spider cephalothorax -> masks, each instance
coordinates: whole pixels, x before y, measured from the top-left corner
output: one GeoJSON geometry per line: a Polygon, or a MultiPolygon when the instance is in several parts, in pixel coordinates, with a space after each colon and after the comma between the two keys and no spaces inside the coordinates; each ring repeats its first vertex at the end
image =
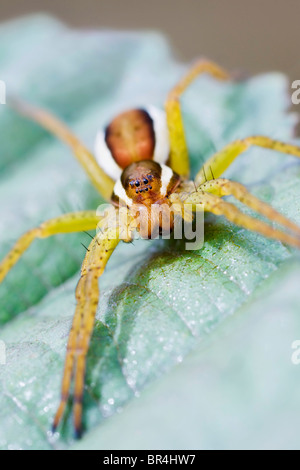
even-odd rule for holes
{"type": "Polygon", "coordinates": [[[174,172],[171,168],[163,164],[160,164],[152,160],[148,160],[130,164],[123,172],[121,176],[115,184],[112,198],[112,202],[117,206],[126,205],[128,208],[132,217],[138,220],[137,228],[142,238],[155,238],[160,234],[165,234],[173,230],[174,216],[170,208],[171,204],[169,197],[176,189],[179,185],[181,180],[180,176],[174,172]]]}
{"type": "Polygon", "coordinates": [[[147,219],[141,234],[146,239],[151,235],[153,226],[160,233],[165,229],[172,228],[171,206],[175,201],[179,207],[178,214],[186,220],[181,208],[182,203],[190,205],[193,211],[207,211],[224,216],[232,223],[287,244],[300,248],[300,228],[270,206],[249,193],[245,187],[238,183],[220,177],[237,156],[253,145],[300,157],[300,148],[291,144],[282,143],[264,136],[251,136],[232,142],[212,156],[202,167],[193,181],[189,181],[189,160],[180,105],[180,96],[195,78],[205,72],[220,80],[229,79],[228,74],[214,63],[203,60],[196,63],[168,95],[165,105],[165,113],[153,107],[137,109],[120,114],[96,137],[96,159],[65,125],[48,112],[20,102],[14,103],[20,112],[38,122],[68,144],[98,191],[105,199],[114,202],[107,215],[99,214],[94,210],[66,214],[47,221],[23,235],[0,264],[0,283],[35,238],[43,238],[60,233],[92,230],[101,225],[87,250],[76,291],[76,309],[68,342],[60,404],[54,419],[53,430],[58,426],[64,413],[70,392],[72,380],[74,380],[74,425],[77,437],[81,434],[83,392],[86,357],[96,315],[99,296],[98,279],[103,272],[109,258],[121,239],[131,241],[131,227],[138,227],[136,220],[142,211],[147,217],[151,209],[163,209],[151,228],[147,219]],[[223,200],[222,196],[232,196],[268,220],[271,224],[243,212],[233,204],[223,200]],[[125,237],[121,236],[121,225],[117,216],[125,213],[126,222],[125,237]]]}

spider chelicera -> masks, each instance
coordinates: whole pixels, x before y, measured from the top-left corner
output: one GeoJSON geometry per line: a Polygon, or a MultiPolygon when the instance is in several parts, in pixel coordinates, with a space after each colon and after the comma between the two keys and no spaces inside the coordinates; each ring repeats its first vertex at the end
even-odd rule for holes
{"type": "MultiPolygon", "coordinates": [[[[165,112],[152,107],[127,111],[117,116],[96,138],[95,158],[63,123],[48,112],[18,101],[11,104],[20,112],[40,124],[70,146],[75,156],[102,197],[113,203],[113,210],[117,215],[121,210],[126,211],[128,228],[122,236],[119,223],[111,223],[111,211],[102,216],[93,211],[83,211],[66,214],[50,220],[24,234],[0,264],[0,283],[35,238],[44,238],[61,233],[85,231],[100,228],[88,247],[81,269],[81,276],[76,289],[76,308],[68,341],[61,393],[61,400],[53,424],[53,432],[62,419],[70,392],[71,384],[74,380],[73,412],[75,433],[80,437],[82,430],[82,404],[87,353],[94,324],[99,298],[99,286],[98,279],[102,274],[108,260],[121,239],[126,242],[131,242],[136,224],[137,214],[136,207],[148,210],[154,205],[169,208],[176,203],[179,208],[185,203],[191,205],[194,211],[207,211],[224,216],[235,224],[290,245],[300,248],[300,228],[264,202],[251,195],[243,185],[220,177],[237,156],[253,145],[300,157],[300,147],[277,141],[264,136],[253,136],[234,141],[212,156],[199,171],[194,181],[189,181],[189,160],[180,105],[180,96],[197,76],[207,73],[219,80],[229,80],[229,75],[217,65],[207,60],[199,60],[168,94],[165,104],[165,112]],[[271,221],[282,226],[278,228],[242,212],[234,205],[221,198],[228,195],[234,196],[239,201],[271,221]]],[[[161,216],[152,222],[160,232],[168,219],[169,229],[174,226],[174,218],[161,216]]],[[[149,238],[148,229],[141,232],[142,238],[149,238]]]]}

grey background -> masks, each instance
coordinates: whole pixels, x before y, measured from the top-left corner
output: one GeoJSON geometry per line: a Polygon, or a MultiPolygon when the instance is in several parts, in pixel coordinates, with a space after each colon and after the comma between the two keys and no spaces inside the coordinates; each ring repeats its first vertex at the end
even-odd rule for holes
{"type": "Polygon", "coordinates": [[[299,21],[300,17],[300,0],[246,0],[153,0],[149,1],[129,0],[75,0],[71,1],[61,0],[11,0],[0,0],[0,21],[33,12],[49,12],[71,25],[79,27],[97,27],[129,29],[156,29],[165,33],[170,39],[179,58],[189,60],[201,55],[210,57],[229,68],[240,68],[247,73],[254,73],[267,70],[281,70],[289,74],[291,80],[300,79],[299,53],[300,47],[299,21]]]}
{"type": "MultiPolygon", "coordinates": [[[[300,0],[153,0],[149,1],[133,0],[35,0],[0,0],[0,23],[22,15],[40,12],[51,14],[70,25],[79,28],[109,28],[142,30],[147,29],[157,30],[165,34],[169,39],[175,54],[179,60],[190,61],[200,56],[205,56],[214,60],[227,69],[237,71],[242,77],[266,71],[280,71],[287,74],[291,83],[295,80],[300,80],[300,35],[299,31],[300,9],[300,0]]],[[[300,114],[300,104],[296,106],[291,104],[291,110],[300,114]]],[[[300,122],[294,131],[296,135],[300,136],[300,122]]],[[[294,90],[290,89],[290,97],[294,90]]]]}

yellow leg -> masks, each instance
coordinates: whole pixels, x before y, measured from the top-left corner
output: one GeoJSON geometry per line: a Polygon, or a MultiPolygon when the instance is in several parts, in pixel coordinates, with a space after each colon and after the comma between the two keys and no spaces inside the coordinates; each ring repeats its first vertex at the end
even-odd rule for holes
{"type": "Polygon", "coordinates": [[[208,192],[220,197],[231,195],[244,204],[267,218],[272,222],[282,225],[296,234],[300,237],[300,227],[285,217],[269,205],[251,194],[242,184],[225,179],[220,178],[218,179],[209,181],[201,185],[201,190],[208,192]]]}
{"type": "Polygon", "coordinates": [[[257,146],[295,156],[300,157],[300,147],[285,143],[263,136],[253,136],[232,142],[223,149],[215,154],[205,163],[196,176],[195,181],[197,187],[209,179],[219,178],[231,164],[235,159],[238,156],[252,146],[257,146]]]}
{"type": "Polygon", "coordinates": [[[19,100],[11,99],[10,102],[11,106],[17,110],[21,114],[33,120],[52,133],[68,145],[71,149],[74,155],[84,169],[91,181],[99,192],[106,200],[110,200],[113,190],[114,182],[100,167],[92,154],[82,143],[69,129],[66,125],[48,111],[38,108],[19,100]]]}
{"type": "Polygon", "coordinates": [[[194,65],[175,87],[169,92],[165,105],[167,116],[167,122],[169,131],[170,147],[170,165],[173,170],[184,178],[189,178],[189,162],[188,151],[185,136],[183,120],[182,118],[180,104],[180,97],[182,94],[195,79],[202,74],[206,73],[220,80],[225,80],[229,79],[229,75],[217,65],[212,62],[205,60],[200,60],[194,64],[194,65]]]}
{"type": "Polygon", "coordinates": [[[230,221],[237,225],[256,232],[269,238],[275,239],[284,243],[300,248],[300,236],[291,235],[272,227],[266,223],[245,214],[232,204],[225,201],[216,195],[207,193],[201,190],[199,190],[191,194],[185,201],[186,204],[192,204],[195,210],[203,210],[211,212],[217,215],[223,215],[230,221]]]}
{"type": "Polygon", "coordinates": [[[64,413],[69,395],[72,378],[74,373],[74,422],[75,432],[77,437],[81,436],[82,426],[82,405],[84,386],[84,380],[86,364],[86,357],[94,324],[95,317],[99,298],[99,290],[98,279],[102,274],[109,258],[119,242],[118,231],[116,228],[109,228],[103,232],[99,232],[90,244],[84,260],[81,272],[81,276],[76,289],[76,296],[77,304],[68,342],[64,373],[62,382],[61,399],[53,424],[53,432],[56,429],[64,413]]]}
{"type": "Polygon", "coordinates": [[[45,222],[38,227],[30,230],[20,237],[14,246],[0,264],[0,283],[2,281],[10,270],[16,263],[31,244],[35,238],[45,238],[56,234],[72,232],[76,232],[95,229],[101,217],[97,216],[95,211],[83,211],[81,212],[77,212],[66,214],[56,218],[51,219],[45,222]]]}

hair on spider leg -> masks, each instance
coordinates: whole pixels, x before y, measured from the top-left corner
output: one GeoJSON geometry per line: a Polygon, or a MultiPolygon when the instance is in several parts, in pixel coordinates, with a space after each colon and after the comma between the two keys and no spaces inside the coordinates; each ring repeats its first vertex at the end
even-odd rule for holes
{"type": "Polygon", "coordinates": [[[212,174],[212,179],[215,180],[214,174],[213,173],[212,168],[210,165],[211,176],[212,174]]]}
{"type": "MultiPolygon", "coordinates": [[[[96,236],[91,235],[89,232],[85,231],[82,232],[86,234],[93,240],[96,239],[96,241],[99,247],[99,243],[96,236]]],[[[102,232],[100,233],[103,233],[101,229],[98,229],[102,232]]]]}
{"type": "Polygon", "coordinates": [[[81,245],[85,248],[85,250],[89,252],[90,250],[81,242],[80,241],[81,245]]]}
{"type": "Polygon", "coordinates": [[[93,238],[95,237],[88,232],[84,230],[83,233],[87,234],[91,239],[95,239],[93,238]]]}

